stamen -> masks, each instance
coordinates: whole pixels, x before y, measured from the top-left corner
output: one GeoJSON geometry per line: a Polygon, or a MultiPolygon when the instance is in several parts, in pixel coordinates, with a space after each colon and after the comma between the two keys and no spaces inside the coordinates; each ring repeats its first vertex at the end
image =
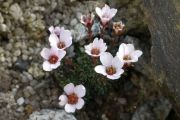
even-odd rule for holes
{"type": "Polygon", "coordinates": [[[71,104],[76,104],[78,101],[78,96],[74,93],[71,94],[67,96],[68,98],[68,103],[71,104]]]}
{"type": "Polygon", "coordinates": [[[123,58],[123,60],[131,60],[131,56],[127,55],[126,54],[123,58]]]}
{"type": "Polygon", "coordinates": [[[58,44],[58,48],[63,49],[65,46],[64,42],[59,42],[58,44]]]}
{"type": "Polygon", "coordinates": [[[116,68],[115,68],[112,66],[106,68],[106,72],[108,75],[112,75],[116,73],[116,68]]]}
{"type": "Polygon", "coordinates": [[[56,55],[52,55],[50,56],[48,61],[52,64],[54,64],[58,61],[58,57],[56,55]]]}
{"type": "Polygon", "coordinates": [[[91,54],[95,55],[99,55],[100,51],[98,48],[94,48],[91,50],[91,54]]]}

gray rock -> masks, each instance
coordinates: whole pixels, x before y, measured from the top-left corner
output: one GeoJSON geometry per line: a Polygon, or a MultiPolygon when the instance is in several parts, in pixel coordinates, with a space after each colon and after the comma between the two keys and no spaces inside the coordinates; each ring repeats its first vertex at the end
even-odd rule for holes
{"type": "Polygon", "coordinates": [[[75,18],[71,20],[70,25],[73,26],[74,26],[78,23],[77,18],[76,20],[75,18]]]}
{"type": "Polygon", "coordinates": [[[87,36],[86,28],[80,23],[76,25],[74,29],[74,39],[72,39],[76,42],[80,41],[81,40],[86,38],[87,36]]]}
{"type": "Polygon", "coordinates": [[[0,32],[7,32],[8,30],[8,28],[6,24],[0,24],[0,32]]]}
{"type": "Polygon", "coordinates": [[[12,16],[17,20],[21,18],[23,14],[20,6],[18,6],[20,5],[16,3],[10,6],[10,10],[9,11],[12,16]]]}
{"type": "Polygon", "coordinates": [[[9,74],[5,73],[2,71],[0,71],[0,84],[1,82],[0,87],[0,91],[5,92],[7,92],[10,88],[12,79],[13,79],[9,74]]]}
{"type": "Polygon", "coordinates": [[[33,113],[30,115],[28,120],[76,120],[76,118],[71,114],[66,113],[64,110],[55,110],[45,109],[40,110],[42,111],[37,111],[33,113]]]}
{"type": "Polygon", "coordinates": [[[15,68],[20,70],[21,71],[27,70],[28,66],[28,62],[21,59],[18,59],[15,64],[15,68]]]}
{"type": "Polygon", "coordinates": [[[160,99],[155,101],[151,101],[146,104],[142,105],[134,114],[132,117],[132,120],[165,120],[169,113],[172,107],[168,100],[163,98],[160,99]]]}
{"type": "Polygon", "coordinates": [[[19,97],[21,98],[17,99],[17,104],[21,106],[22,105],[23,105],[25,101],[23,97],[19,97]]]}
{"type": "Polygon", "coordinates": [[[1,13],[0,14],[0,23],[1,25],[4,21],[4,19],[1,13]]]}

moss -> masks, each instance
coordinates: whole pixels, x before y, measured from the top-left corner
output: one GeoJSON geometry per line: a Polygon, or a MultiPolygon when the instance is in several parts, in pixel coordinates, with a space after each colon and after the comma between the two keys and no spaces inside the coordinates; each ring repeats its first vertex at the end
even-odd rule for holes
{"type": "MultiPolygon", "coordinates": [[[[90,99],[97,95],[103,95],[107,93],[108,89],[112,88],[111,87],[111,82],[105,77],[101,75],[96,73],[94,70],[95,65],[93,65],[91,57],[86,54],[83,52],[82,52],[80,47],[77,47],[80,45],[75,45],[76,55],[72,60],[72,65],[69,65],[65,64],[65,60],[62,66],[61,64],[60,70],[59,68],[54,74],[56,79],[59,83],[59,86],[62,88],[67,84],[71,82],[75,84],[75,85],[82,84],[86,87],[87,91],[86,99],[90,99]]],[[[98,60],[98,64],[100,64],[98,60]]]]}

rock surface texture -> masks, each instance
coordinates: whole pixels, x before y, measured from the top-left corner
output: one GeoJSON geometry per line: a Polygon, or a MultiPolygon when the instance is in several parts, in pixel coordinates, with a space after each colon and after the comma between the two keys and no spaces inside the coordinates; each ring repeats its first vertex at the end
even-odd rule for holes
{"type": "Polygon", "coordinates": [[[36,111],[31,114],[28,120],[76,120],[76,118],[72,115],[67,113],[63,110],[53,110],[47,109],[43,109],[40,111],[36,111]]]}
{"type": "Polygon", "coordinates": [[[159,86],[159,87],[164,94],[165,95],[170,99],[172,104],[174,104],[174,107],[179,115],[180,117],[180,79],[179,75],[180,71],[180,40],[179,42],[180,34],[180,10],[179,8],[180,4],[178,0],[164,0],[160,1],[154,0],[143,0],[144,2],[144,7],[145,13],[148,23],[152,38],[152,46],[151,50],[152,60],[153,69],[155,74],[155,81],[159,86]]]}

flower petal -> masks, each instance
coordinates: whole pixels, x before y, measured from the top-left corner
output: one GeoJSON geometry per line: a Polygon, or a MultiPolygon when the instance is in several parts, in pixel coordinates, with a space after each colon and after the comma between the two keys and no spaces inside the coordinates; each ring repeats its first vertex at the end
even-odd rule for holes
{"type": "Polygon", "coordinates": [[[50,49],[46,48],[43,48],[43,49],[40,54],[44,59],[48,60],[50,55],[51,55],[50,49]]]}
{"type": "Polygon", "coordinates": [[[100,74],[107,75],[106,71],[106,67],[102,65],[99,65],[95,67],[95,71],[100,74]]]}
{"type": "Polygon", "coordinates": [[[55,69],[60,66],[60,62],[56,62],[55,64],[51,64],[51,68],[54,69],[55,69]]]}
{"type": "Polygon", "coordinates": [[[85,103],[83,99],[81,98],[79,98],[77,104],[76,105],[76,109],[78,109],[78,110],[82,108],[83,107],[85,103]]]}
{"type": "Polygon", "coordinates": [[[120,68],[118,68],[117,70],[116,68],[116,73],[112,76],[121,76],[122,73],[123,75],[124,71],[124,70],[120,68]]]}
{"type": "Polygon", "coordinates": [[[59,98],[60,102],[59,103],[60,106],[65,106],[63,105],[67,104],[68,99],[66,95],[61,95],[59,98]]]}
{"type": "Polygon", "coordinates": [[[58,61],[61,61],[62,59],[62,57],[63,59],[66,54],[66,51],[62,50],[58,50],[57,53],[57,55],[59,59],[58,61]]]}
{"type": "Polygon", "coordinates": [[[74,113],[76,108],[76,105],[66,104],[65,107],[65,111],[69,113],[74,113]]]}
{"type": "Polygon", "coordinates": [[[85,50],[90,51],[92,50],[92,43],[88,44],[90,45],[85,45],[85,50]]]}
{"type": "Polygon", "coordinates": [[[112,62],[113,58],[113,56],[108,52],[104,52],[100,57],[100,59],[101,63],[105,66],[110,66],[112,62]]]}
{"type": "Polygon", "coordinates": [[[138,50],[135,50],[132,54],[132,56],[136,56],[139,57],[143,54],[142,51],[138,50]]]}
{"type": "Polygon", "coordinates": [[[113,8],[111,9],[110,10],[110,17],[111,19],[116,15],[117,11],[118,10],[113,8]]]}
{"type": "Polygon", "coordinates": [[[128,55],[132,53],[133,51],[134,53],[135,48],[134,50],[134,45],[132,44],[126,44],[125,51],[125,55],[128,55]]]}
{"type": "Polygon", "coordinates": [[[123,43],[119,46],[119,49],[116,55],[117,55],[120,60],[123,61],[123,58],[125,54],[125,49],[126,45],[127,44],[123,43]]]}
{"type": "Polygon", "coordinates": [[[56,34],[52,33],[53,34],[50,34],[49,38],[50,46],[58,47],[57,46],[58,42],[59,44],[59,39],[56,34]]]}
{"type": "Polygon", "coordinates": [[[72,37],[70,37],[65,40],[67,41],[64,41],[66,48],[70,46],[71,46],[72,42],[72,37]]]}
{"type": "Polygon", "coordinates": [[[48,61],[44,61],[43,64],[43,70],[46,71],[52,71],[51,65],[48,61]]]}
{"type": "Polygon", "coordinates": [[[86,90],[84,86],[82,85],[78,85],[74,88],[74,92],[80,99],[80,97],[84,97],[86,93],[86,90]]]}
{"type": "Polygon", "coordinates": [[[112,61],[112,65],[115,67],[117,68],[115,69],[122,68],[123,67],[124,63],[123,61],[122,63],[116,55],[112,61]]]}
{"type": "Polygon", "coordinates": [[[49,33],[53,33],[54,29],[54,27],[52,25],[51,28],[50,26],[48,30],[51,32],[49,33]]]}
{"type": "Polygon", "coordinates": [[[74,84],[72,83],[67,84],[65,87],[64,85],[64,90],[67,95],[69,95],[73,93],[74,91],[74,84]]]}
{"type": "Polygon", "coordinates": [[[98,38],[95,38],[92,44],[93,49],[94,48],[98,48],[99,44],[99,42],[98,38]]]}
{"type": "Polygon", "coordinates": [[[102,12],[100,8],[98,7],[96,7],[95,10],[98,16],[101,17],[102,16],[102,12]]]}
{"type": "Polygon", "coordinates": [[[119,76],[111,75],[107,75],[107,79],[108,78],[112,80],[119,79],[120,78],[120,74],[119,76]]]}

